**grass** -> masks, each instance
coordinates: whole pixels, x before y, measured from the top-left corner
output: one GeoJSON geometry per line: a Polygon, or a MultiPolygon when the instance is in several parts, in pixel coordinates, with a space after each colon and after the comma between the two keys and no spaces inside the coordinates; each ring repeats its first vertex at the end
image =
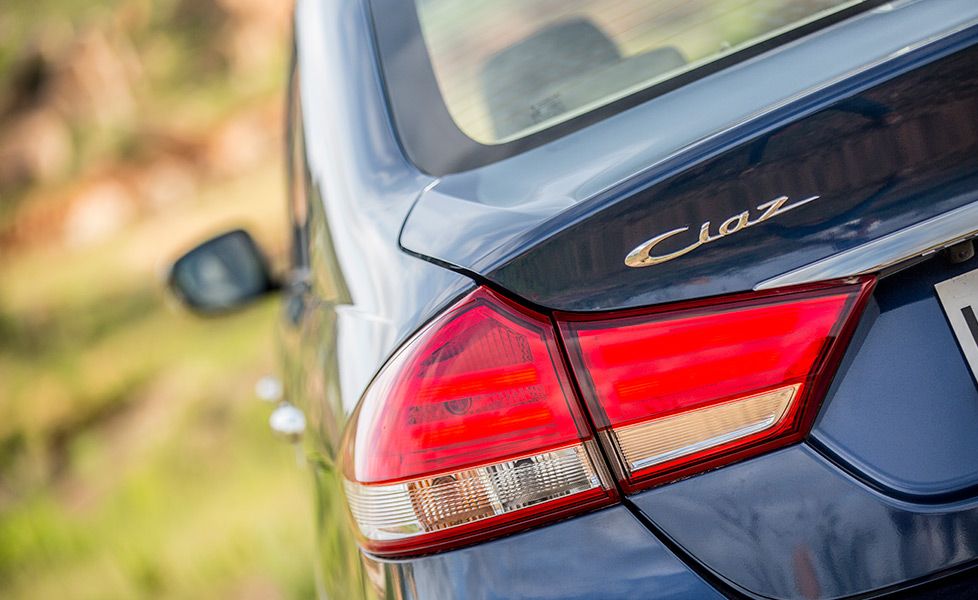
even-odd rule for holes
{"type": "Polygon", "coordinates": [[[46,246],[5,258],[0,265],[0,557],[0,595],[6,598],[98,598],[309,597],[313,594],[309,473],[297,466],[294,450],[271,435],[266,422],[271,408],[254,399],[251,385],[261,374],[275,370],[274,329],[279,309],[274,299],[223,319],[198,319],[167,306],[156,277],[161,265],[191,241],[223,225],[252,220],[265,223],[265,234],[284,231],[280,170],[275,160],[251,173],[204,189],[199,196],[139,222],[99,244],[80,250],[46,246]]]}
{"type": "MultiPolygon", "coordinates": [[[[183,250],[221,229],[245,225],[280,256],[286,230],[281,157],[277,146],[265,149],[263,162],[216,175],[197,168],[192,196],[138,212],[135,220],[108,236],[78,247],[62,242],[57,223],[20,247],[0,249],[0,598],[305,598],[314,596],[310,472],[297,465],[295,449],[273,437],[266,423],[272,408],[253,398],[252,385],[259,376],[277,370],[274,332],[279,309],[274,299],[225,318],[201,320],[175,309],[161,292],[160,273],[183,250]]],[[[40,47],[58,72],[70,63],[72,43],[92,33],[110,45],[110,57],[133,57],[132,112],[103,119],[81,111],[63,113],[74,143],[70,168],[48,183],[0,190],[0,230],[11,227],[26,208],[58,207],[100,173],[121,173],[174,151],[167,139],[203,141],[231,118],[281,101],[288,47],[287,30],[270,47],[280,49],[243,73],[231,63],[223,37],[234,28],[222,3],[180,0],[13,0],[0,17],[0,111],[12,91],[18,61],[40,47]]]]}
{"type": "MultiPolygon", "coordinates": [[[[172,335],[188,334],[174,348],[195,346],[193,355],[175,361],[133,390],[121,409],[110,417],[74,431],[66,444],[63,468],[53,483],[26,494],[7,511],[0,526],[0,578],[10,597],[130,598],[135,597],[223,597],[258,586],[288,597],[310,596],[311,581],[308,520],[313,516],[305,494],[303,476],[290,449],[271,437],[265,424],[269,410],[250,397],[250,381],[268,362],[265,342],[275,309],[269,304],[251,314],[241,314],[220,327],[179,327],[172,335]],[[222,344],[200,342],[221,337],[222,344]]],[[[165,321],[159,314],[151,320],[165,321]]]]}

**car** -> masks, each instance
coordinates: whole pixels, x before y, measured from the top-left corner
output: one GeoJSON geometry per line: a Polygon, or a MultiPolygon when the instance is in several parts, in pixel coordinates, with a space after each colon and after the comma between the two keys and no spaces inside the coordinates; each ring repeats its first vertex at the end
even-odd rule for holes
{"type": "Polygon", "coordinates": [[[210,240],[177,260],[169,284],[186,305],[207,315],[230,311],[269,293],[281,294],[282,400],[272,425],[301,441],[314,478],[318,590],[329,598],[759,598],[978,597],[978,269],[973,240],[978,234],[978,4],[974,0],[862,1],[388,0],[297,0],[288,105],[287,144],[291,252],[288,273],[276,276],[248,232],[237,230],[210,240]]]}

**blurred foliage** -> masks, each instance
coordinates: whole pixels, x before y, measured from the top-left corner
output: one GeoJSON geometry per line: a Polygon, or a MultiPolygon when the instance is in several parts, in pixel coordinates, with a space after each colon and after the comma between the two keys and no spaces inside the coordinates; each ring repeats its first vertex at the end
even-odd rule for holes
{"type": "Polygon", "coordinates": [[[0,21],[0,154],[19,167],[0,174],[0,598],[311,597],[313,593],[309,483],[291,448],[272,437],[266,424],[270,408],[253,399],[252,383],[275,366],[274,328],[278,307],[271,301],[224,319],[199,320],[168,307],[158,281],[166,262],[195,241],[226,226],[253,224],[265,247],[280,248],[285,227],[279,149],[280,106],[288,55],[288,5],[245,0],[13,0],[4,4],[0,21]]]}

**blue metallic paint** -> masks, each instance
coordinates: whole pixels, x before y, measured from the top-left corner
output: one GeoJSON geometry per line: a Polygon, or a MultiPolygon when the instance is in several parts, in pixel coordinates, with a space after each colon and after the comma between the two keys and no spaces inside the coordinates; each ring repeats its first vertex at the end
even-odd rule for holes
{"type": "Polygon", "coordinates": [[[823,406],[811,437],[838,461],[891,496],[918,502],[941,502],[978,491],[978,390],[934,291],[933,284],[976,268],[974,261],[952,266],[941,260],[932,260],[883,280],[875,291],[876,306],[863,318],[861,340],[854,343],[823,406]]]}
{"type": "Polygon", "coordinates": [[[878,238],[864,245],[852,248],[811,264],[760,283],[753,289],[763,290],[818,281],[872,273],[889,272],[896,268],[901,268],[946,247],[978,236],[978,203],[971,203],[878,238]]]}
{"type": "Polygon", "coordinates": [[[803,444],[637,495],[630,500],[677,543],[728,581],[768,598],[835,598],[863,593],[973,562],[978,555],[978,499],[938,505],[922,505],[896,500],[870,489],[844,473],[808,446],[803,444]]]}
{"type": "Polygon", "coordinates": [[[399,150],[390,126],[373,55],[365,8],[358,2],[326,2],[299,0],[296,9],[296,54],[300,85],[307,204],[309,215],[308,265],[297,265],[287,289],[282,331],[286,397],[305,412],[309,426],[304,445],[313,469],[317,545],[320,549],[316,580],[324,597],[355,598],[368,595],[355,536],[348,522],[341,477],[335,462],[342,432],[366,385],[398,344],[444,305],[473,287],[472,280],[405,253],[396,244],[401,224],[417,195],[431,180],[409,164],[399,150]]]}
{"type": "Polygon", "coordinates": [[[393,595],[408,600],[431,598],[501,599],[529,598],[570,600],[634,598],[664,600],[723,598],[714,589],[673,555],[621,505],[546,527],[461,550],[408,561],[384,563],[391,574],[390,588],[393,595]]]}

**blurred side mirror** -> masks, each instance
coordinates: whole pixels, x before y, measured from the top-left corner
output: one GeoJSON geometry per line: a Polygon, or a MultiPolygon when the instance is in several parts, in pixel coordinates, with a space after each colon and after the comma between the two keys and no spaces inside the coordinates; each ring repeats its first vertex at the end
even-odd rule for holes
{"type": "Polygon", "coordinates": [[[243,230],[234,230],[211,239],[197,246],[175,261],[169,273],[168,286],[176,297],[189,308],[199,313],[212,315],[231,311],[246,305],[267,293],[279,287],[269,272],[268,264],[250,234],[243,230]]]}

